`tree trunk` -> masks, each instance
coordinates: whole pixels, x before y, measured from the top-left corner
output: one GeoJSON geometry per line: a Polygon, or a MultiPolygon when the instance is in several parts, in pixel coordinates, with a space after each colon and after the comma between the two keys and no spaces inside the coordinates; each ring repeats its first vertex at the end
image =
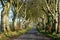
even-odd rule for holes
{"type": "Polygon", "coordinates": [[[59,28],[58,32],[60,33],[60,4],[59,0],[58,1],[58,30],[59,28]]]}
{"type": "Polygon", "coordinates": [[[8,2],[7,1],[7,5],[3,6],[3,9],[1,13],[2,13],[1,16],[2,17],[1,20],[3,21],[1,21],[3,29],[3,30],[5,33],[7,29],[9,31],[10,30],[9,25],[9,12],[11,4],[8,2]],[[7,8],[7,9],[6,10],[6,8],[7,8]]]}

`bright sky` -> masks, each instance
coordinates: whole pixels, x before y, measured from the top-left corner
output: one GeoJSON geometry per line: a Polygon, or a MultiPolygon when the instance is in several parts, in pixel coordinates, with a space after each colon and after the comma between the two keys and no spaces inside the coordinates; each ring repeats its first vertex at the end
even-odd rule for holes
{"type": "MultiPolygon", "coordinates": [[[[13,14],[14,13],[10,10],[9,14],[9,18],[10,20],[8,21],[12,22],[13,14]]],[[[0,1],[0,22],[1,20],[1,12],[3,9],[0,1]]],[[[22,17],[21,20],[19,21],[22,21],[22,17]]]]}
{"type": "MultiPolygon", "coordinates": [[[[11,10],[10,11],[9,16],[11,17],[9,19],[11,20],[9,20],[11,23],[13,14],[11,10]]],[[[0,1],[0,22],[1,20],[1,12],[3,9],[0,1]]]]}
{"type": "Polygon", "coordinates": [[[13,14],[13,13],[10,9],[9,18],[10,20],[8,21],[12,22],[13,14]]]}
{"type": "Polygon", "coordinates": [[[1,1],[0,3],[0,22],[1,20],[1,14],[2,8],[1,1]]]}

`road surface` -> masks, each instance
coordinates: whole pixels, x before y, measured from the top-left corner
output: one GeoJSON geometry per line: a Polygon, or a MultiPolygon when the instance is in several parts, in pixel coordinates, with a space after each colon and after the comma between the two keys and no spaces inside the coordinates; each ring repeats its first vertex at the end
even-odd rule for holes
{"type": "Polygon", "coordinates": [[[25,34],[23,35],[18,36],[20,37],[9,39],[12,40],[51,40],[53,39],[49,38],[42,34],[39,34],[36,29],[37,28],[33,28],[25,34]]]}

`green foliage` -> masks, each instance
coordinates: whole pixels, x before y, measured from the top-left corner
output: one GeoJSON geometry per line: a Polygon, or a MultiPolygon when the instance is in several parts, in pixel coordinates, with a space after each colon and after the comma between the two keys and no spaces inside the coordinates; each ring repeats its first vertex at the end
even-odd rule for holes
{"type": "Polygon", "coordinates": [[[32,28],[27,28],[23,30],[18,30],[13,32],[11,31],[3,33],[0,34],[0,40],[7,40],[11,38],[12,37],[17,37],[26,33],[28,32],[26,31],[28,31],[32,28]]]}
{"type": "MultiPolygon", "coordinates": [[[[27,20],[29,20],[28,24],[32,23],[30,22],[32,20],[33,23],[31,25],[34,24],[36,22],[37,23],[40,22],[38,26],[39,26],[39,29],[37,29],[40,32],[40,29],[42,33],[44,33],[44,34],[48,34],[49,36],[54,37],[55,36],[55,33],[51,33],[51,34],[49,32],[46,32],[47,30],[46,29],[48,29],[48,31],[49,31],[49,29],[51,30],[51,29],[53,29],[53,22],[54,22],[54,18],[56,20],[57,18],[55,18],[56,17],[56,0],[54,0],[52,1],[52,0],[28,0],[28,1],[25,0],[25,1],[22,0],[20,1],[20,0],[0,0],[1,1],[1,4],[3,9],[1,12],[1,24],[2,26],[1,27],[3,28],[1,30],[3,30],[4,32],[6,32],[4,35],[8,37],[15,36],[15,35],[19,35],[20,31],[17,30],[23,30],[25,27],[26,26],[27,29],[29,25],[28,26],[26,25],[27,23],[26,22],[27,20]],[[11,10],[13,13],[12,23],[9,22],[10,19],[9,19],[9,12],[11,10]],[[11,30],[14,30],[14,32],[11,32],[11,30]],[[7,29],[8,29],[8,32],[7,32],[7,29]],[[44,29],[43,31],[42,29],[44,29]],[[5,17],[5,16],[7,16],[5,17]],[[18,20],[18,19],[20,19],[18,20]],[[20,21],[20,20],[22,20],[20,21]],[[17,22],[17,21],[19,21],[17,22]],[[46,25],[46,24],[48,24],[46,25]],[[48,29],[48,28],[50,28],[48,29]],[[41,21],[42,20],[42,21],[41,21]],[[5,27],[5,28],[4,27],[5,27]],[[10,29],[10,30],[9,30],[10,29]]],[[[58,12],[59,10],[57,10],[58,12]]],[[[57,14],[59,13],[57,12],[57,14]]],[[[56,24],[55,24],[56,25],[56,24]]],[[[55,28],[55,27],[54,27],[55,28]]],[[[51,32],[52,32],[52,31],[51,32]]]]}
{"type": "Polygon", "coordinates": [[[36,28],[39,33],[41,33],[46,36],[51,38],[55,38],[53,39],[57,38],[57,36],[55,32],[51,33],[46,32],[45,30],[41,30],[38,28],[36,28]]]}

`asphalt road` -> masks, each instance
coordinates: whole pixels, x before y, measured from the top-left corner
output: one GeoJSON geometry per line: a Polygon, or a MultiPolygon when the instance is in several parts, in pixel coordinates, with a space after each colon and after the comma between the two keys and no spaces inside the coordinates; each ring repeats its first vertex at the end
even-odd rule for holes
{"type": "Polygon", "coordinates": [[[9,39],[12,40],[51,40],[53,39],[49,38],[42,34],[39,34],[36,29],[37,28],[33,28],[25,34],[23,35],[18,36],[20,37],[9,39]]]}

